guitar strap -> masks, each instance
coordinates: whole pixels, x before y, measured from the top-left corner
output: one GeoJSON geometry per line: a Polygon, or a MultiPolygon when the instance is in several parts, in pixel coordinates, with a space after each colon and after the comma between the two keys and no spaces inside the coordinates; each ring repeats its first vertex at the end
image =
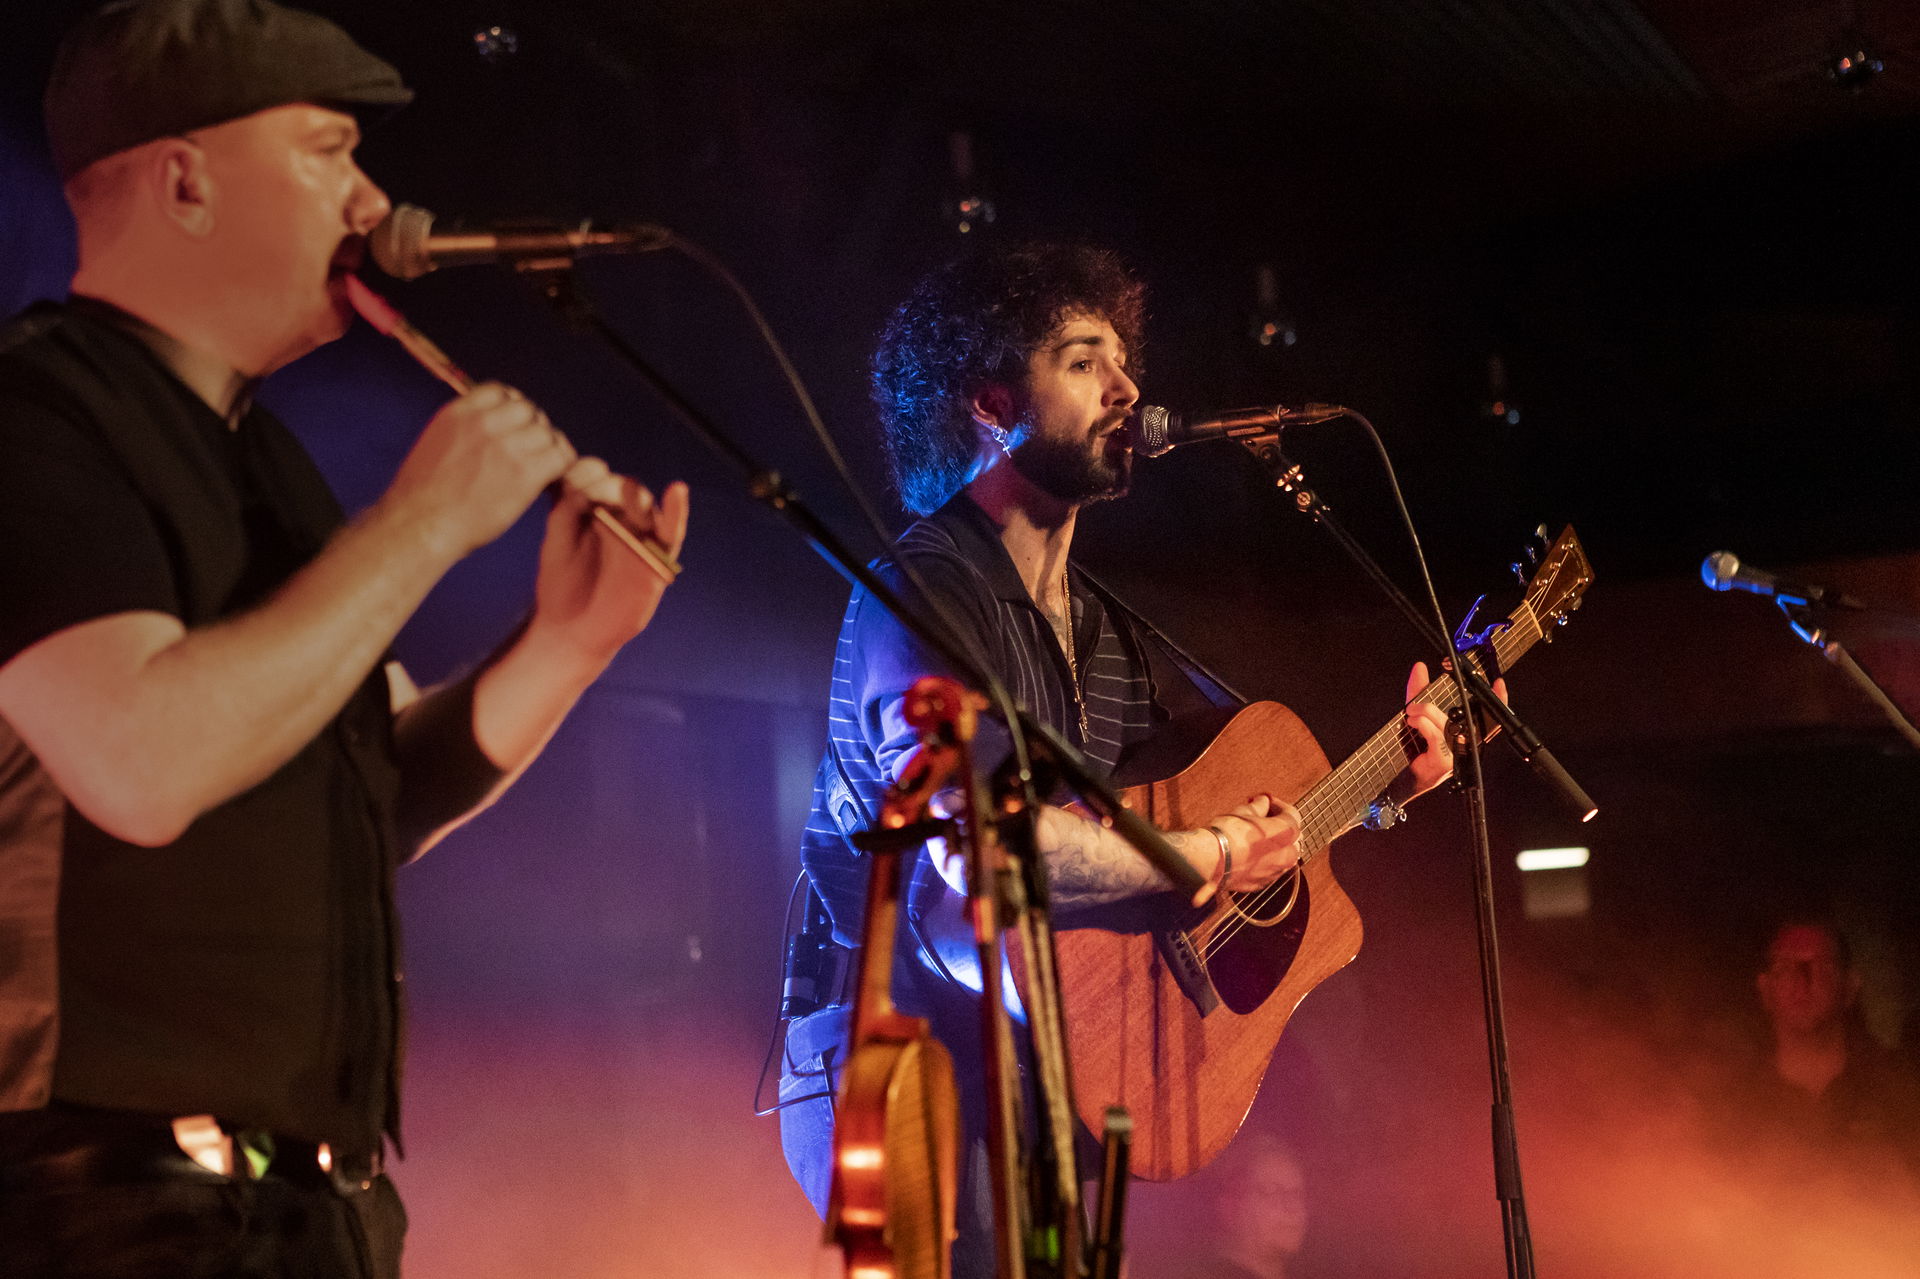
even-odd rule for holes
{"type": "Polygon", "coordinates": [[[1234,708],[1246,706],[1250,701],[1113,592],[1111,588],[1081,565],[1075,564],[1080,576],[1112,611],[1130,621],[1129,631],[1136,628],[1152,639],[1201,695],[1215,707],[1234,708]]]}

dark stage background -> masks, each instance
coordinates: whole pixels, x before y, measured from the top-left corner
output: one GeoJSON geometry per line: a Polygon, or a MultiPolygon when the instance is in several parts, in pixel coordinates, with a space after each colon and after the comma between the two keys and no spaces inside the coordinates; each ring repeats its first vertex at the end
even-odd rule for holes
{"type": "MultiPolygon", "coordinates": [[[[870,491],[883,492],[862,375],[871,336],[917,272],[983,236],[1078,236],[1119,246],[1153,284],[1146,395],[1174,407],[1323,399],[1361,406],[1382,427],[1452,611],[1487,589],[1502,613],[1517,597],[1504,568],[1533,524],[1576,522],[1600,576],[1576,622],[1515,677],[1516,701],[1603,806],[1591,828],[1570,826],[1503,752],[1492,776],[1522,1149],[1542,1270],[1559,1276],[1911,1274],[1913,1221],[1813,1187],[1784,1201],[1738,1176],[1704,1137],[1712,1098],[1755,1032],[1750,973],[1764,921],[1785,906],[1832,907],[1854,932],[1872,1028],[1893,1043],[1920,998],[1912,819],[1920,773],[1863,701],[1759,600],[1703,592],[1696,566],[1712,550],[1920,608],[1920,406],[1915,400],[1920,18],[1910,5],[1713,0],[1047,4],[345,1],[318,5],[403,69],[421,99],[367,139],[364,165],[396,198],[474,217],[646,218],[673,225],[731,262],[765,305],[870,491]],[[1585,914],[1529,918],[1515,850],[1588,843],[1585,914]],[[1885,69],[1859,88],[1836,84],[1827,63],[1867,41],[1885,69]],[[960,234],[955,209],[968,196],[990,200],[996,220],[960,234]]],[[[571,338],[506,276],[447,273],[391,293],[466,368],[528,389],[581,446],[652,482],[684,475],[697,490],[685,580],[516,791],[404,877],[415,1024],[407,1112],[413,1276],[786,1276],[833,1272],[752,1097],[776,992],[781,917],[818,746],[830,647],[846,588],[602,352],[571,338]]],[[[1311,1214],[1304,1274],[1448,1276],[1499,1272],[1469,888],[1455,805],[1432,797],[1406,831],[1343,841],[1336,862],[1369,928],[1362,957],[1303,1004],[1250,1121],[1302,1150],[1311,1214]]],[[[1324,541],[1223,445],[1144,465],[1134,496],[1083,521],[1084,558],[1245,689],[1295,706],[1337,759],[1391,713],[1415,646],[1324,541]]],[[[682,260],[592,263],[584,275],[624,331],[851,534],[854,514],[735,308],[682,260]]],[[[303,435],[351,508],[376,496],[442,392],[396,349],[364,330],[273,378],[267,398],[303,435]]],[[[39,136],[35,99],[66,4],[8,6],[0,144],[0,304],[63,291],[72,239],[39,136]]],[[[529,524],[460,567],[402,636],[401,653],[424,681],[479,657],[514,623],[527,595],[537,531],[529,524]]],[[[1351,430],[1315,426],[1289,440],[1323,492],[1396,573],[1410,576],[1379,473],[1351,430]]],[[[1139,1279],[1178,1275],[1209,1189],[1207,1178],[1135,1196],[1139,1279]]],[[[1885,628],[1860,632],[1860,652],[1920,710],[1913,646],[1885,628]]]]}

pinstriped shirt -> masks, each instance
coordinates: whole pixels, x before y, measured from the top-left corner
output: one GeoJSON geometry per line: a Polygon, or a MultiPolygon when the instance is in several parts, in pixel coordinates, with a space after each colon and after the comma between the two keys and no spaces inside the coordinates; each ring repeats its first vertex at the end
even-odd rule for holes
{"type": "MultiPolygon", "coordinates": [[[[908,559],[951,612],[960,642],[1003,681],[1015,698],[1108,772],[1126,749],[1150,734],[1155,720],[1153,689],[1145,654],[1130,625],[1074,570],[1069,571],[1074,643],[1088,732],[1082,741],[1071,667],[1052,626],[1022,583],[992,521],[964,491],[937,512],[910,527],[876,568],[889,585],[917,604],[898,563],[908,559]]],[[[862,589],[856,588],[843,619],[830,683],[828,747],[816,777],[814,802],[802,843],[802,860],[844,943],[857,942],[869,868],[845,839],[877,814],[884,789],[918,742],[902,711],[906,690],[922,675],[948,673],[943,664],[862,589]]],[[[991,771],[1007,752],[1005,726],[983,716],[974,750],[979,766],[991,771]]],[[[907,904],[909,915],[945,889],[924,851],[917,858],[907,904]]]]}

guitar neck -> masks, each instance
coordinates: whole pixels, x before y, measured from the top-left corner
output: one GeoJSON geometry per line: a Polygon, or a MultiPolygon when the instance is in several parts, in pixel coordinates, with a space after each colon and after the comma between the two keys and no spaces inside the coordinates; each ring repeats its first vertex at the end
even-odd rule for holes
{"type": "MultiPolygon", "coordinates": [[[[1401,713],[1375,733],[1359,749],[1306,794],[1297,805],[1303,823],[1300,844],[1303,853],[1316,853],[1367,817],[1369,806],[1422,750],[1423,740],[1401,713]]],[[[1517,662],[1544,634],[1538,617],[1527,603],[1520,604],[1491,642],[1502,671],[1517,662]]],[[[1450,714],[1461,706],[1458,687],[1451,678],[1437,678],[1414,699],[1450,714]]]]}

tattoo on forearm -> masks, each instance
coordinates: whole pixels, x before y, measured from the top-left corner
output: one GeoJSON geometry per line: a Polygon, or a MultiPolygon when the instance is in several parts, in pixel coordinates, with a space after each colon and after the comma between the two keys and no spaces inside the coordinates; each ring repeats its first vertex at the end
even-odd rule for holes
{"type": "Polygon", "coordinates": [[[1037,835],[1048,866],[1050,888],[1056,905],[1063,908],[1095,905],[1170,889],[1171,885],[1141,854],[1112,831],[1096,823],[1050,807],[1041,812],[1037,835]]]}

